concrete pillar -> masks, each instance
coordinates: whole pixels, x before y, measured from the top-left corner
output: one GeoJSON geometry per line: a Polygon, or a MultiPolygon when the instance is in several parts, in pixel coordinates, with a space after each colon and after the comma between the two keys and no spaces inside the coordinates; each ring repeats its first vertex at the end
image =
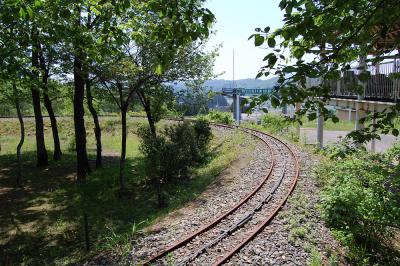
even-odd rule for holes
{"type": "Polygon", "coordinates": [[[324,118],[320,111],[318,109],[317,116],[317,144],[319,148],[323,148],[323,130],[324,118]]]}
{"type": "MultiPolygon", "coordinates": [[[[375,152],[376,148],[376,141],[374,137],[371,141],[371,151],[374,152],[375,152]]],[[[375,126],[376,120],[377,119],[373,118],[372,123],[373,129],[375,129],[375,126]]]]}
{"type": "Polygon", "coordinates": [[[341,79],[339,79],[336,84],[336,95],[339,96],[341,95],[341,79]]]}
{"type": "Polygon", "coordinates": [[[356,107],[355,120],[355,130],[360,130],[364,128],[364,126],[359,120],[364,117],[365,117],[365,112],[362,108],[362,104],[358,102],[356,102],[355,109],[356,107]]]}
{"type": "Polygon", "coordinates": [[[237,113],[236,109],[237,103],[236,105],[237,99],[235,92],[233,95],[233,105],[232,103],[233,111],[233,119],[236,121],[237,116],[236,111],[237,113]]]}
{"type": "MultiPolygon", "coordinates": [[[[396,102],[398,98],[399,90],[399,79],[397,78],[396,77],[393,81],[393,95],[392,95],[394,102],[396,102]]],[[[397,67],[398,61],[397,63],[397,58],[394,58],[393,65],[393,72],[396,73],[397,71],[397,67]]]]}
{"type": "MultiPolygon", "coordinates": [[[[301,110],[301,103],[296,103],[295,106],[295,111],[296,113],[301,110]]],[[[299,138],[300,138],[300,125],[301,124],[297,123],[296,131],[299,138]]],[[[297,114],[295,114],[295,117],[297,117],[297,114]]]]}
{"type": "MultiPolygon", "coordinates": [[[[366,61],[366,57],[365,55],[361,55],[359,58],[359,67],[360,71],[359,74],[366,73],[366,66],[367,68],[366,61]]],[[[365,98],[366,90],[366,82],[362,82],[360,81],[357,83],[363,87],[363,91],[361,95],[358,95],[358,99],[361,100],[365,98]]]]}
{"type": "Polygon", "coordinates": [[[240,95],[239,93],[235,93],[234,95],[233,93],[233,115],[235,120],[238,125],[240,124],[241,117],[240,102],[240,95]]]}
{"type": "MultiPolygon", "coordinates": [[[[375,114],[375,105],[373,105],[372,116],[373,114],[372,125],[372,130],[376,130],[375,129],[376,120],[374,116],[375,114]]],[[[374,152],[375,152],[376,148],[376,141],[374,137],[371,141],[371,151],[374,152]]]]}
{"type": "Polygon", "coordinates": [[[282,112],[285,116],[287,113],[287,105],[284,105],[282,108],[282,112]]]}

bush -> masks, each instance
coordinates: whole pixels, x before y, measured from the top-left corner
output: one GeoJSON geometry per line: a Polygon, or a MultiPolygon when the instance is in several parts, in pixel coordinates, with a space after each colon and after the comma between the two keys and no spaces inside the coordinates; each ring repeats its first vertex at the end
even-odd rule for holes
{"type": "Polygon", "coordinates": [[[267,113],[269,114],[264,114],[261,119],[261,125],[269,131],[269,132],[274,133],[280,133],[286,130],[288,130],[289,124],[290,123],[284,116],[276,114],[276,115],[267,113]]]}
{"type": "Polygon", "coordinates": [[[75,136],[73,136],[69,138],[67,147],[67,151],[74,152],[76,151],[76,141],[75,136]]]}
{"type": "Polygon", "coordinates": [[[336,231],[336,235],[351,249],[353,259],[358,263],[364,262],[372,259],[377,260],[376,250],[387,250],[382,247],[385,239],[389,238],[392,229],[400,226],[400,176],[399,165],[393,165],[393,151],[383,154],[373,154],[361,151],[351,153],[345,157],[340,156],[336,159],[329,162],[320,167],[317,174],[326,182],[322,194],[322,201],[321,205],[323,217],[329,226],[336,231]]]}
{"type": "Polygon", "coordinates": [[[159,206],[162,207],[166,205],[166,199],[165,186],[187,180],[190,167],[196,166],[203,162],[206,157],[208,150],[207,148],[212,136],[211,129],[205,120],[199,120],[191,124],[187,121],[166,127],[160,134],[153,136],[148,127],[141,127],[138,132],[142,140],[140,148],[145,157],[146,163],[146,171],[154,188],[157,191],[159,206]]]}
{"type": "Polygon", "coordinates": [[[324,147],[321,151],[322,154],[332,159],[343,159],[347,157],[352,154],[362,151],[366,152],[366,148],[363,146],[358,145],[349,139],[345,138],[338,142],[339,143],[330,144],[324,147]]]}
{"type": "Polygon", "coordinates": [[[234,123],[234,120],[231,113],[212,110],[213,111],[210,111],[206,117],[208,119],[213,122],[227,124],[229,125],[234,123]]]}

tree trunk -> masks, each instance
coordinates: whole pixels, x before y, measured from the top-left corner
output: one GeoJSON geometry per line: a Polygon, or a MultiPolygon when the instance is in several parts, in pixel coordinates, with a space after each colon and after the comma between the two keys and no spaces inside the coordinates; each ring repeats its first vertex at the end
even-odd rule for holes
{"type": "Polygon", "coordinates": [[[126,148],[127,128],[126,116],[127,114],[127,108],[122,106],[121,111],[121,122],[122,128],[121,145],[121,149],[120,168],[120,191],[123,192],[126,190],[125,170],[126,152],[126,148]]]}
{"type": "MultiPolygon", "coordinates": [[[[53,158],[56,161],[60,160],[62,155],[59,138],[57,122],[52,105],[52,103],[49,97],[48,92],[49,67],[50,66],[46,66],[46,61],[43,55],[42,49],[40,52],[39,57],[40,67],[42,71],[42,85],[44,104],[49,116],[52,130],[54,147],[53,158]]],[[[40,50],[41,48],[40,44],[39,46],[40,50]]],[[[47,59],[50,61],[50,58],[47,59]]]]}
{"type": "Polygon", "coordinates": [[[17,146],[17,159],[18,167],[16,181],[17,186],[21,187],[23,186],[22,167],[21,149],[24,142],[25,135],[24,122],[22,116],[22,112],[21,114],[19,99],[17,94],[16,85],[14,82],[13,86],[15,105],[17,112],[18,117],[20,126],[20,140],[17,146]]]}
{"type": "Polygon", "coordinates": [[[89,169],[88,159],[86,145],[86,132],[84,122],[84,108],[83,104],[84,98],[84,80],[82,70],[82,63],[80,55],[83,53],[79,53],[74,56],[74,115],[75,137],[76,144],[77,162],[77,179],[81,180],[85,179],[89,169]]]}
{"type": "Polygon", "coordinates": [[[86,77],[86,91],[87,101],[88,107],[92,115],[95,127],[94,126],[94,130],[96,141],[96,168],[98,168],[102,167],[102,151],[101,134],[101,130],[97,113],[94,107],[93,106],[93,97],[91,93],[91,84],[88,75],[86,77]]]}
{"type": "MultiPolygon", "coordinates": [[[[48,165],[48,157],[45,145],[43,120],[40,103],[40,93],[35,83],[34,83],[31,88],[32,100],[34,109],[35,121],[35,128],[37,155],[37,165],[39,167],[48,165]]],[[[32,50],[32,67],[34,68],[33,73],[35,78],[38,78],[38,73],[37,69],[39,68],[39,57],[37,47],[32,50]]]]}
{"type": "Polygon", "coordinates": [[[47,74],[45,74],[42,79],[43,85],[43,90],[44,104],[48,113],[50,119],[53,137],[54,148],[53,159],[56,161],[60,160],[62,154],[60,144],[57,122],[52,105],[51,101],[48,95],[47,86],[47,80],[48,82],[47,74]]]}
{"type": "Polygon", "coordinates": [[[146,114],[150,129],[151,133],[153,137],[156,137],[156,129],[155,122],[151,113],[150,100],[146,100],[144,99],[142,103],[145,110],[146,114]]]}

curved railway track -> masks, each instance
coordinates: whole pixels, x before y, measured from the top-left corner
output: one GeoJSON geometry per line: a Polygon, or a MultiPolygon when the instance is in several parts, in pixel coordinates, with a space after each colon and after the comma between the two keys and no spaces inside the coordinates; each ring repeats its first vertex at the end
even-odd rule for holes
{"type": "Polygon", "coordinates": [[[244,198],[225,212],[207,224],[175,243],[165,248],[145,261],[142,265],[166,265],[168,260],[166,258],[169,253],[175,258],[175,264],[180,265],[220,265],[225,263],[243,247],[262,231],[279,211],[295,188],[299,174],[299,162],[293,150],[286,144],[275,137],[259,131],[247,128],[217,124],[212,126],[230,129],[238,129],[257,138],[266,145],[272,157],[268,170],[265,175],[256,187],[244,198]]]}

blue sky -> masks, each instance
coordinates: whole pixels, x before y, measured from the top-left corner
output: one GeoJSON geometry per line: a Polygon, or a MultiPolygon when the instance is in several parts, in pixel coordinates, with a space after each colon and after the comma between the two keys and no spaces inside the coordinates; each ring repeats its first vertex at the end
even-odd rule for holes
{"type": "Polygon", "coordinates": [[[226,72],[218,78],[232,79],[232,51],[235,50],[235,79],[254,78],[262,64],[262,60],[268,51],[264,49],[255,47],[252,39],[248,41],[248,37],[253,33],[255,28],[260,27],[271,26],[271,31],[283,25],[283,14],[278,6],[280,0],[208,0],[205,6],[213,12],[217,20],[214,26],[215,35],[211,36],[208,46],[209,48],[219,44],[223,45],[219,52],[219,56],[216,60],[214,70],[215,73],[226,72]]]}

